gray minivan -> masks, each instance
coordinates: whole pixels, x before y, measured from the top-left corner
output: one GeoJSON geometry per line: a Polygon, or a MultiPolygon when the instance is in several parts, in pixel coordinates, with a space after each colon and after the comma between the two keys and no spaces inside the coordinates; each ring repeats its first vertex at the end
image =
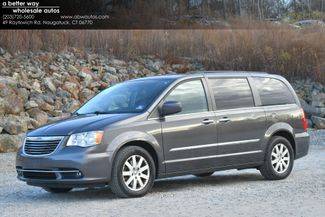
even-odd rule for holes
{"type": "Polygon", "coordinates": [[[268,180],[284,179],[290,174],[295,160],[307,155],[309,146],[309,136],[307,132],[307,122],[297,96],[289,83],[281,76],[264,73],[244,72],[200,72],[192,74],[159,76],[136,79],[117,84],[101,92],[83,105],[67,119],[45,125],[28,133],[17,154],[16,167],[18,178],[30,185],[39,186],[50,192],[57,193],[67,192],[76,187],[102,186],[109,185],[114,193],[120,197],[133,197],[145,195],[152,187],[155,179],[188,174],[193,174],[200,177],[209,176],[218,170],[256,168],[268,180]]]}

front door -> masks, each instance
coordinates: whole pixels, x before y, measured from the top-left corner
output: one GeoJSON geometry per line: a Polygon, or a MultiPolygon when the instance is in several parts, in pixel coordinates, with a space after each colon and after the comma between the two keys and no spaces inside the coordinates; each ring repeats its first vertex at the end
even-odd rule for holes
{"type": "Polygon", "coordinates": [[[184,81],[174,88],[166,98],[164,101],[177,101],[181,103],[182,107],[182,111],[176,114],[167,116],[162,121],[162,132],[165,158],[166,172],[171,173],[184,172],[213,167],[213,162],[209,159],[204,157],[215,153],[216,155],[217,150],[215,146],[211,145],[217,143],[216,126],[216,122],[214,112],[209,110],[206,92],[203,86],[201,79],[196,79],[194,80],[184,81]]]}

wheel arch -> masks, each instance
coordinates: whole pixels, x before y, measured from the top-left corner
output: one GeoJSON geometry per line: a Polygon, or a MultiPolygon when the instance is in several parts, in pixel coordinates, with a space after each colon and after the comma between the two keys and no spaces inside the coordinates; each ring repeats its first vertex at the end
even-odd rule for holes
{"type": "Polygon", "coordinates": [[[294,155],[296,156],[296,144],[294,134],[294,129],[290,125],[286,123],[280,122],[281,123],[277,123],[268,128],[268,129],[266,132],[265,137],[267,138],[266,147],[267,149],[267,146],[272,138],[276,136],[280,136],[286,138],[290,143],[291,144],[294,151],[294,155]]]}
{"type": "MultiPolygon", "coordinates": [[[[108,150],[111,154],[111,165],[113,165],[115,159],[118,152],[123,148],[129,146],[137,146],[142,148],[146,150],[152,157],[154,161],[156,169],[156,177],[161,173],[165,173],[165,168],[163,164],[162,165],[163,159],[163,150],[160,144],[155,137],[152,136],[143,132],[138,132],[134,131],[132,132],[127,132],[122,134],[113,140],[111,144],[108,146],[108,150]]],[[[111,169],[109,172],[111,173],[111,169]]]]}

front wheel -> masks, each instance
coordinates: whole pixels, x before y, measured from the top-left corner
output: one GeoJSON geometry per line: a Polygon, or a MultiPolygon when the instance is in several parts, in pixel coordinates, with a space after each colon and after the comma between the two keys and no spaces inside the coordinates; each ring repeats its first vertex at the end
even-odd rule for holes
{"type": "Polygon", "coordinates": [[[266,154],[265,161],[264,163],[259,169],[264,178],[268,179],[269,180],[276,180],[283,179],[290,175],[291,172],[293,167],[294,159],[294,152],[292,147],[290,143],[286,138],[278,136],[277,136],[273,138],[272,138],[267,149],[266,154]]]}
{"type": "Polygon", "coordinates": [[[155,176],[155,165],[153,160],[150,154],[144,149],[140,147],[136,146],[129,146],[125,148],[118,152],[113,165],[111,185],[111,189],[117,196],[125,198],[128,197],[137,197],[145,195],[152,187],[154,182],[155,176]]]}

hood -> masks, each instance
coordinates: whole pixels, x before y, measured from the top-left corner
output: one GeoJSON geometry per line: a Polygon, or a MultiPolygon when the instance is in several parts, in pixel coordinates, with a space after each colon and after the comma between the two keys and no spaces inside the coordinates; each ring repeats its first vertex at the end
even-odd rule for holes
{"type": "Polygon", "coordinates": [[[27,132],[27,136],[67,136],[76,133],[91,131],[99,130],[103,130],[107,126],[114,123],[119,121],[124,120],[137,115],[138,114],[102,114],[98,115],[94,114],[88,114],[90,115],[85,115],[73,116],[69,118],[55,122],[51,123],[36,129],[28,133],[27,132]]]}

